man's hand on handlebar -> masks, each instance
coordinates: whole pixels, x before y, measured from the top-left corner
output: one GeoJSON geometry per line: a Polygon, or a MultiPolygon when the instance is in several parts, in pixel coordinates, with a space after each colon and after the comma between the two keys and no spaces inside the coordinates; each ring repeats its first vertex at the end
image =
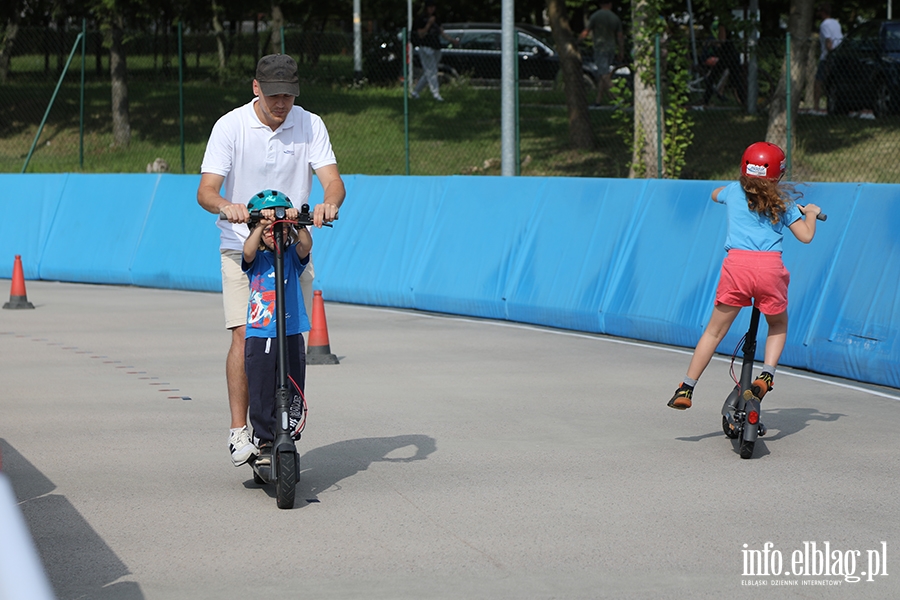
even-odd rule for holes
{"type": "Polygon", "coordinates": [[[220,215],[223,215],[230,223],[245,223],[249,222],[250,218],[246,205],[238,203],[233,203],[220,209],[220,215]]]}
{"type": "Polygon", "coordinates": [[[317,228],[321,228],[325,223],[330,223],[338,218],[338,207],[334,204],[325,202],[315,205],[313,212],[313,223],[317,228]]]}

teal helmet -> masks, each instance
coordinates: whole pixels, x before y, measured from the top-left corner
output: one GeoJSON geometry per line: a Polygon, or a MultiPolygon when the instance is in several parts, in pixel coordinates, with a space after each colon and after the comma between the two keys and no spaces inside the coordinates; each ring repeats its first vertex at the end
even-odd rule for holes
{"type": "Polygon", "coordinates": [[[253,196],[249,201],[247,205],[249,211],[252,212],[267,209],[274,209],[279,207],[288,208],[293,208],[291,201],[285,194],[276,190],[267,189],[260,192],[253,196]]]}

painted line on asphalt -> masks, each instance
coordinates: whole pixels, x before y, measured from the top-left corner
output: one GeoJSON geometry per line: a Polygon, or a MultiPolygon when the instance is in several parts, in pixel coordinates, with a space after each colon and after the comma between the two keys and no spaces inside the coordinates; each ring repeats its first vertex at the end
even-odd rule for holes
{"type": "MultiPolygon", "coordinates": [[[[490,319],[476,319],[460,316],[429,313],[412,310],[404,310],[352,304],[342,304],[346,306],[360,309],[414,316],[427,319],[448,320],[470,323],[487,324],[498,327],[504,327],[599,341],[692,356],[694,350],[688,350],[662,345],[633,341],[596,334],[591,334],[536,326],[518,323],[498,321],[490,319]]],[[[855,391],[900,402],[900,396],[836,381],[829,379],[790,370],[790,367],[780,367],[778,371],[780,375],[786,375],[855,391]]],[[[724,362],[731,362],[731,358],[713,355],[713,360],[724,362]]]]}

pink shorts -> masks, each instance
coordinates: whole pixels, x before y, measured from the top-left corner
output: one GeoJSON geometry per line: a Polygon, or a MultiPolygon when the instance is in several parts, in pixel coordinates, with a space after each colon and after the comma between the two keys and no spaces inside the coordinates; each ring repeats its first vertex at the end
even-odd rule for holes
{"type": "Polygon", "coordinates": [[[723,304],[729,306],[751,306],[754,299],[761,312],[766,315],[775,315],[785,312],[787,308],[787,293],[791,275],[784,266],[780,252],[763,252],[731,249],[723,262],[716,297],[716,304],[723,304]]]}

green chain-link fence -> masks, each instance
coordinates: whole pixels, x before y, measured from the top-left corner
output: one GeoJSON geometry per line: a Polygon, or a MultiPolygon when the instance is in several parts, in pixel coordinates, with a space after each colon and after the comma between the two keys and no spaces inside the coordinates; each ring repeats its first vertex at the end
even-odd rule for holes
{"type": "MultiPolygon", "coordinates": [[[[224,36],[221,47],[213,34],[186,34],[180,39],[183,56],[180,70],[178,34],[129,32],[125,38],[131,142],[125,147],[113,147],[108,49],[100,32],[86,31],[83,60],[77,31],[23,30],[18,32],[6,70],[0,70],[0,172],[37,172],[143,172],[164,161],[172,172],[198,173],[210,127],[220,115],[252,99],[251,83],[257,58],[268,51],[268,31],[224,36]],[[73,48],[72,60],[64,77],[60,77],[73,48]]],[[[499,51],[488,36],[462,35],[458,43],[444,51],[441,73],[441,103],[432,99],[426,86],[419,100],[405,100],[402,82],[402,44],[397,35],[363,35],[363,81],[355,76],[353,36],[341,33],[312,33],[286,29],[283,48],[299,62],[301,83],[300,105],[324,117],[342,173],[406,174],[422,175],[500,173],[500,120],[499,51]]],[[[748,52],[738,41],[732,61],[719,57],[720,67],[706,65],[710,49],[699,46],[696,66],[684,73],[680,85],[670,66],[672,49],[662,41],[660,112],[664,120],[681,113],[683,165],[677,176],[693,179],[729,179],[735,176],[737,158],[749,143],[766,138],[770,105],[782,72],[786,48],[784,39],[763,39],[757,48],[758,86],[747,86],[748,52]]],[[[569,119],[562,82],[550,51],[520,34],[518,133],[521,175],[628,177],[631,168],[633,107],[628,90],[632,80],[627,68],[616,72],[622,92],[589,113],[597,144],[595,150],[573,150],[569,144],[569,119]]],[[[800,110],[791,119],[793,179],[800,181],[851,181],[900,182],[896,159],[900,152],[900,119],[894,105],[878,106],[877,99],[857,85],[843,92],[841,108],[825,114],[811,112],[818,43],[812,41],[806,77],[799,88],[800,110]]],[[[694,58],[683,52],[684,64],[690,67],[694,58]]],[[[553,45],[549,34],[539,41],[553,45]]]]}

